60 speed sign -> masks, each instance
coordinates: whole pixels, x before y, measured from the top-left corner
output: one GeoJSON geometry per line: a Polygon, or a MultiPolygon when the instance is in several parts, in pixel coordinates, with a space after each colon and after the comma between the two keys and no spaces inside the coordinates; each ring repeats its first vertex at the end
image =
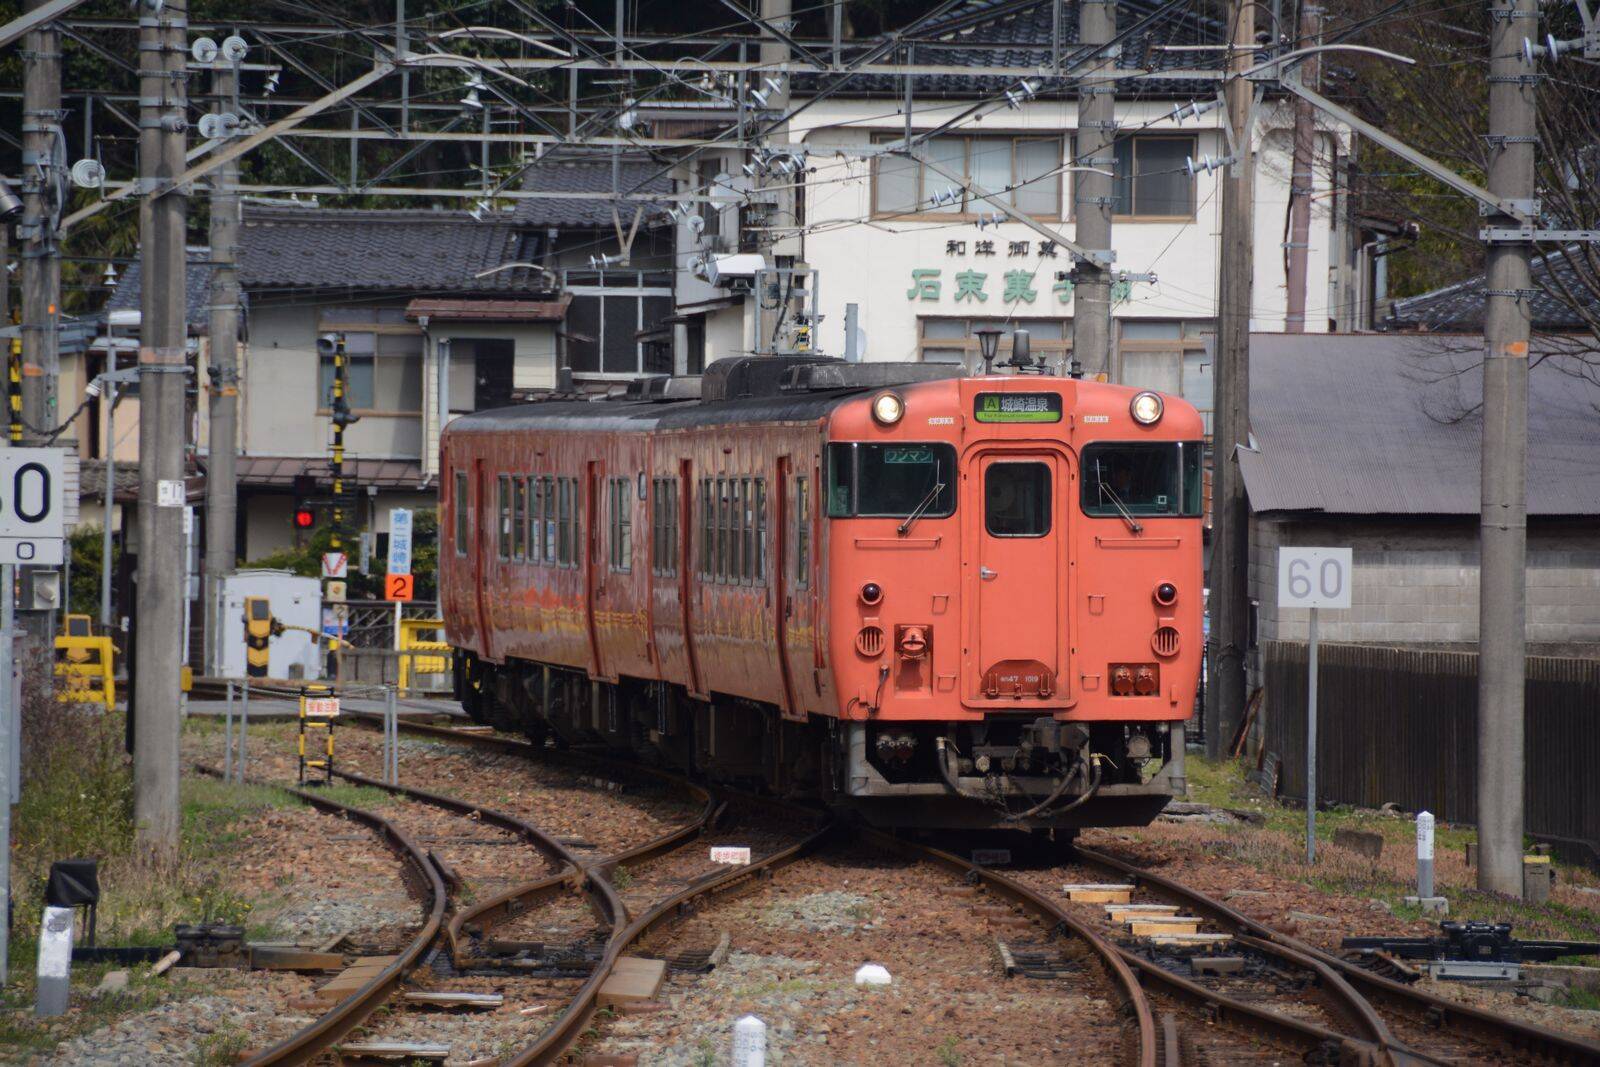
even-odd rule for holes
{"type": "Polygon", "coordinates": [[[60,565],[63,561],[63,543],[65,518],[64,451],[60,449],[32,448],[0,448],[0,564],[60,565]]]}

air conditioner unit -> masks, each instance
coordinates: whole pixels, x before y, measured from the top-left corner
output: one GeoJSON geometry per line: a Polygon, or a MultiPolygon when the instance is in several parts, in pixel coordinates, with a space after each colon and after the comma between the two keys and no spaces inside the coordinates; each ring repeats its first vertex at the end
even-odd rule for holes
{"type": "Polygon", "coordinates": [[[707,280],[714,285],[730,286],[738,282],[749,284],[758,272],[766,269],[767,265],[763,255],[752,253],[740,253],[738,254],[712,255],[709,259],[706,270],[707,280]]]}

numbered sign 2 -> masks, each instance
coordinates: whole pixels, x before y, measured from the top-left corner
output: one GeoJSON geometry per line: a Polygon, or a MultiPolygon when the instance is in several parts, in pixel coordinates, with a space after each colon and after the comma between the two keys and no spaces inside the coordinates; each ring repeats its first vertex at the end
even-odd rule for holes
{"type": "Polygon", "coordinates": [[[1280,547],[1278,555],[1278,607],[1348,609],[1351,605],[1352,549],[1346,548],[1280,547]]]}
{"type": "Polygon", "coordinates": [[[384,580],[384,598],[389,601],[399,601],[410,602],[414,597],[414,577],[411,573],[404,574],[386,574],[384,580]]]}

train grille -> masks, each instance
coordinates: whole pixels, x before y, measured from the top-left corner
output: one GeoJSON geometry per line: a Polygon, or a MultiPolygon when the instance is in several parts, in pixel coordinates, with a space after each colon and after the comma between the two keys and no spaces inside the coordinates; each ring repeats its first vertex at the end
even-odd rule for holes
{"type": "Polygon", "coordinates": [[[1151,639],[1152,650],[1159,656],[1168,657],[1175,655],[1178,651],[1181,643],[1180,633],[1175,627],[1163,626],[1156,630],[1151,639]]]}
{"type": "Polygon", "coordinates": [[[864,657],[878,657],[884,650],[884,632],[880,627],[868,625],[862,628],[855,637],[855,649],[864,657]]]}

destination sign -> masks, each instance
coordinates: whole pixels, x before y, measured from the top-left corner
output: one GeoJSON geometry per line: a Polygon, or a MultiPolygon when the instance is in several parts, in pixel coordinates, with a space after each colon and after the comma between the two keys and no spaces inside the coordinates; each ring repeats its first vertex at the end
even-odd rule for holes
{"type": "Polygon", "coordinates": [[[977,421],[983,423],[1053,423],[1061,421],[1063,410],[1061,396],[1055,392],[1037,393],[1006,392],[1002,393],[980,393],[976,395],[974,416],[977,421]]]}

